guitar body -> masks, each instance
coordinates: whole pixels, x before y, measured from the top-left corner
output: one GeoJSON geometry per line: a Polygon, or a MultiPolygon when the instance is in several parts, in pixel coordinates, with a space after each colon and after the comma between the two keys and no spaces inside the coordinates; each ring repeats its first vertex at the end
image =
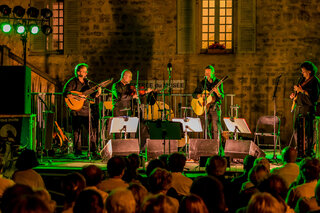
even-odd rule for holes
{"type": "MultiPolygon", "coordinates": [[[[85,98],[90,96],[89,95],[96,91],[97,91],[98,87],[104,87],[111,83],[113,81],[112,77],[111,79],[105,81],[83,92],[73,91],[70,92],[71,96],[65,98],[65,101],[67,105],[71,110],[78,111],[82,108],[85,101],[90,99],[85,98]],[[83,96],[85,97],[81,97],[81,95],[83,96]]],[[[94,104],[94,101],[90,101],[90,103],[94,104]]]]}
{"type": "Polygon", "coordinates": [[[214,89],[219,87],[227,78],[228,80],[228,76],[225,76],[212,88],[210,92],[206,90],[205,90],[201,93],[204,94],[207,98],[207,103],[205,107],[204,104],[204,98],[202,97],[196,99],[192,99],[191,104],[191,106],[196,115],[200,116],[200,115],[204,114],[205,110],[206,110],[210,107],[211,103],[213,103],[215,102],[215,98],[212,95],[214,91],[214,89]]]}
{"type": "Polygon", "coordinates": [[[65,101],[68,107],[72,110],[77,111],[81,110],[86,99],[82,97],[79,96],[82,95],[82,92],[75,91],[71,91],[72,94],[76,94],[78,95],[74,95],[71,97],[67,97],[66,96],[65,101]]]}
{"type": "MultiPolygon", "coordinates": [[[[191,102],[191,106],[195,114],[199,116],[204,114],[205,110],[204,101],[203,97],[202,97],[195,99],[194,97],[191,102]]],[[[211,95],[207,97],[207,107],[205,108],[208,108],[213,101],[214,99],[211,95]]],[[[207,94],[209,93],[206,89],[202,94],[207,94]]]]}

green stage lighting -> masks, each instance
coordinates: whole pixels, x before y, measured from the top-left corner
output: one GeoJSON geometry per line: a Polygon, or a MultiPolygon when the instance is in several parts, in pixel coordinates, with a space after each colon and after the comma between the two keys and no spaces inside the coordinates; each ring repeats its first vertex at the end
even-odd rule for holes
{"type": "Polygon", "coordinates": [[[17,24],[16,26],[15,24],[15,29],[18,34],[22,34],[25,33],[26,30],[24,25],[22,24],[17,24]]]}
{"type": "Polygon", "coordinates": [[[39,27],[36,25],[34,24],[29,26],[30,33],[36,35],[34,34],[38,34],[39,30],[39,27]]]}
{"type": "Polygon", "coordinates": [[[10,24],[8,23],[2,23],[1,26],[1,30],[5,33],[9,33],[10,32],[12,28],[10,24]]]}

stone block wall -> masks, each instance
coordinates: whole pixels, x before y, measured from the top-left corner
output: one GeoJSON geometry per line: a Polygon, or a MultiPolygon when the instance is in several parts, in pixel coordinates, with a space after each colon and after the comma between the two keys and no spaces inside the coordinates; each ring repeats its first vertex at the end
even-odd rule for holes
{"type": "MultiPolygon", "coordinates": [[[[126,68],[132,69],[134,80],[139,69],[141,80],[168,80],[168,74],[166,68],[167,63],[171,62],[173,66],[172,79],[177,80],[185,80],[186,89],[181,93],[191,93],[196,86],[196,82],[203,77],[204,69],[208,64],[213,64],[215,68],[217,77],[221,78],[225,75],[229,75],[229,80],[224,83],[225,93],[236,94],[234,103],[240,105],[239,117],[245,118],[252,132],[260,115],[273,115],[275,104],[277,113],[281,120],[282,124],[281,128],[283,144],[288,143],[292,133],[292,114],[290,113],[291,103],[289,96],[300,75],[299,64],[309,59],[319,67],[320,45],[320,0],[257,0],[257,14],[256,53],[238,53],[218,55],[209,55],[197,53],[182,55],[177,53],[177,5],[175,0],[111,0],[107,1],[99,0],[81,0],[80,49],[78,55],[51,55],[46,58],[42,56],[29,56],[28,61],[32,62],[42,68],[48,67],[48,73],[61,82],[61,87],[72,76],[74,66],[82,61],[90,64],[89,77],[96,81],[101,81],[107,78],[112,77],[119,79],[121,71],[126,68]],[[281,74],[280,80],[274,105],[273,98],[275,79],[281,74]]],[[[18,38],[9,38],[0,34],[0,44],[6,44],[20,52],[18,46],[20,42],[18,38]]]]}

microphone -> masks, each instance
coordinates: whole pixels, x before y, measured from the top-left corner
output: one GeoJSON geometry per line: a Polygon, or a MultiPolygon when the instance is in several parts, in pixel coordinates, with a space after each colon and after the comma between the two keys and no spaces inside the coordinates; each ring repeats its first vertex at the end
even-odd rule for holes
{"type": "Polygon", "coordinates": [[[169,62],[167,65],[167,69],[170,73],[172,70],[172,64],[169,62]]]}
{"type": "Polygon", "coordinates": [[[277,78],[278,79],[280,79],[282,75],[281,73],[277,78]]]}

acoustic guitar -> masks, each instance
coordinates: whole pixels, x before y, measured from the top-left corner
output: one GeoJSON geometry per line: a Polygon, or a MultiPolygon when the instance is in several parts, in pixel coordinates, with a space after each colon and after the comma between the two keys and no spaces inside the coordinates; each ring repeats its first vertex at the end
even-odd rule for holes
{"type": "Polygon", "coordinates": [[[209,108],[210,104],[215,102],[215,100],[213,96],[212,95],[214,91],[214,89],[219,87],[224,81],[228,79],[228,76],[225,76],[212,88],[210,92],[206,90],[204,90],[202,94],[206,95],[207,99],[206,101],[207,103],[205,107],[205,101],[203,97],[197,98],[193,98],[191,102],[191,106],[196,115],[200,116],[201,115],[209,108]]]}
{"type": "Polygon", "coordinates": [[[99,87],[105,87],[110,84],[113,80],[112,78],[110,79],[105,81],[83,92],[73,91],[72,90],[69,94],[73,95],[65,98],[65,101],[68,107],[72,110],[77,111],[81,110],[83,106],[85,101],[88,100],[91,102],[89,103],[95,103],[88,98],[88,96],[91,94],[95,92],[98,88],[99,87]]]}

